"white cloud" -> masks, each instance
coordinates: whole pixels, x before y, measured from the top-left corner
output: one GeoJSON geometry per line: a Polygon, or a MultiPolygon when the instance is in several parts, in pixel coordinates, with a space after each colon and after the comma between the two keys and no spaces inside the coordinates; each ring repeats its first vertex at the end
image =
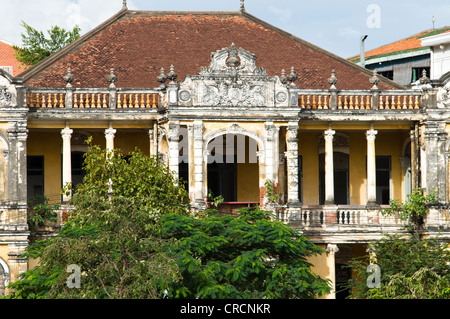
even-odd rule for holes
{"type": "Polygon", "coordinates": [[[360,36],[360,32],[350,27],[347,27],[343,28],[338,31],[338,35],[346,39],[351,39],[356,38],[360,36]]]}
{"type": "MultiPolygon", "coordinates": [[[[122,8],[122,1],[89,0],[2,0],[0,9],[2,13],[2,18],[0,21],[0,38],[18,45],[21,45],[21,33],[25,30],[21,26],[21,20],[38,30],[45,31],[56,25],[66,29],[71,29],[78,24],[81,28],[83,34],[89,31],[115,14],[122,8]]],[[[137,9],[132,1],[128,1],[128,8],[133,9],[137,9]]]]}
{"type": "Polygon", "coordinates": [[[269,6],[269,10],[283,23],[287,23],[291,21],[292,15],[292,11],[287,9],[281,9],[274,6],[269,6]]]}

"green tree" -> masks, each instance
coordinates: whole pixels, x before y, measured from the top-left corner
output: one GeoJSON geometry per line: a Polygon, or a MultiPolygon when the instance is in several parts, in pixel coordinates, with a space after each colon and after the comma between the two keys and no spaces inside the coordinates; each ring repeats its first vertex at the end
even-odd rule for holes
{"type": "Polygon", "coordinates": [[[25,273],[18,282],[11,284],[12,293],[8,298],[159,298],[170,282],[175,281],[181,277],[175,260],[166,254],[163,249],[166,245],[177,246],[176,239],[162,239],[158,234],[162,221],[162,216],[169,214],[187,215],[189,211],[189,200],[187,192],[157,159],[145,156],[137,150],[126,157],[117,149],[112,153],[93,145],[86,155],[84,167],[86,174],[83,182],[74,192],[72,203],[75,209],[71,218],[56,237],[46,241],[37,242],[28,249],[28,257],[41,259],[39,266],[25,273]],[[71,265],[78,265],[81,270],[81,285],[79,289],[70,289],[66,283],[70,275],[66,268],[71,265]]]}
{"type": "Polygon", "coordinates": [[[204,218],[176,215],[167,215],[163,217],[163,238],[177,238],[180,244],[170,248],[169,254],[176,260],[182,275],[182,280],[173,283],[168,293],[169,297],[176,298],[225,299],[231,298],[236,299],[242,298],[251,299],[299,298],[304,299],[322,296],[330,291],[329,282],[312,273],[310,263],[306,260],[310,256],[324,252],[309,241],[297,231],[280,222],[271,220],[270,213],[258,209],[243,209],[238,216],[227,215],[222,217],[213,210],[204,218]]]}
{"type": "Polygon", "coordinates": [[[381,213],[385,215],[391,216],[398,214],[402,221],[406,222],[406,229],[411,233],[420,235],[420,233],[423,229],[424,222],[425,218],[429,212],[430,206],[437,204],[437,194],[436,192],[426,195],[424,195],[421,189],[415,189],[408,197],[406,201],[402,202],[397,200],[390,200],[390,207],[381,213]]]}
{"type": "Polygon", "coordinates": [[[450,297],[450,253],[448,244],[441,243],[437,238],[420,239],[416,236],[411,235],[405,238],[398,235],[386,235],[381,239],[369,245],[371,254],[362,258],[352,259],[351,266],[357,278],[349,281],[353,299],[441,299],[450,297]],[[379,265],[381,272],[380,287],[370,289],[367,284],[368,275],[367,268],[370,263],[379,265]]]}
{"type": "Polygon", "coordinates": [[[49,37],[47,38],[43,32],[35,29],[22,21],[22,25],[25,29],[25,33],[21,33],[22,39],[22,46],[13,46],[17,60],[27,67],[35,64],[49,56],[79,38],[81,29],[77,25],[70,31],[64,29],[57,26],[52,26],[47,32],[49,37]]]}

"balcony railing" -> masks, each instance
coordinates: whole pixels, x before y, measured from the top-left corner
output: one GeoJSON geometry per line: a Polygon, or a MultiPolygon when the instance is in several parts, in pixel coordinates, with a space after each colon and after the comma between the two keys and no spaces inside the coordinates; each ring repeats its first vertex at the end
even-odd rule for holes
{"type": "Polygon", "coordinates": [[[50,89],[40,88],[39,89],[29,88],[26,94],[26,106],[29,108],[54,109],[156,109],[165,106],[164,99],[164,95],[159,91],[155,89],[113,89],[81,89],[54,88],[50,89]]]}
{"type": "MultiPolygon", "coordinates": [[[[369,210],[365,208],[352,208],[340,207],[336,210],[328,211],[323,207],[305,208],[301,208],[298,212],[289,214],[285,208],[281,207],[277,212],[279,220],[288,223],[298,224],[302,227],[308,228],[321,227],[328,225],[352,226],[356,227],[360,226],[365,228],[368,226],[397,226],[402,227],[406,224],[398,215],[388,216],[382,214],[383,208],[376,210],[369,210]]],[[[431,209],[425,220],[427,226],[437,228],[441,230],[450,230],[450,211],[447,209],[431,209]]]]}
{"type": "Polygon", "coordinates": [[[359,91],[343,91],[335,92],[328,90],[301,90],[298,95],[298,104],[301,109],[308,110],[418,110],[422,108],[421,93],[401,90],[377,91],[369,91],[365,90],[359,91]]]}

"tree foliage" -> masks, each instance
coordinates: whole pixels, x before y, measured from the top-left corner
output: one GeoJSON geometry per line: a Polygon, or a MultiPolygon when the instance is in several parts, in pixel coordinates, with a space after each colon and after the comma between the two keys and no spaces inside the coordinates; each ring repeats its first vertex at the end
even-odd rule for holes
{"type": "Polygon", "coordinates": [[[437,238],[421,239],[417,236],[400,237],[399,235],[385,235],[381,240],[371,243],[370,254],[362,258],[352,260],[351,266],[357,275],[357,279],[349,280],[352,293],[351,298],[360,299],[438,299],[450,297],[450,253],[448,245],[439,242],[437,238]],[[371,262],[377,264],[381,270],[381,284],[380,288],[369,289],[366,284],[368,276],[366,269],[371,262]]]}
{"type": "Polygon", "coordinates": [[[81,29],[77,25],[70,31],[64,29],[57,26],[53,26],[47,31],[48,37],[41,31],[35,29],[22,21],[22,25],[25,29],[25,33],[21,33],[22,39],[22,46],[14,46],[15,53],[17,60],[27,67],[35,64],[49,56],[79,38],[81,29]]]}
{"type": "Polygon", "coordinates": [[[284,298],[314,298],[328,293],[331,289],[327,281],[320,278],[311,272],[311,264],[307,261],[307,257],[324,252],[296,231],[281,222],[272,221],[268,213],[258,209],[243,209],[237,216],[227,215],[209,214],[204,218],[175,215],[164,216],[162,233],[164,238],[177,238],[181,245],[171,247],[170,254],[177,262],[183,279],[173,283],[169,292],[169,297],[178,298],[223,299],[284,298]]]}
{"type": "Polygon", "coordinates": [[[144,156],[141,152],[135,151],[125,158],[118,149],[112,154],[93,145],[87,154],[84,167],[86,172],[85,180],[75,191],[72,204],[75,208],[71,218],[56,237],[46,241],[37,242],[28,249],[28,257],[40,259],[40,265],[22,275],[22,279],[10,285],[12,291],[11,298],[159,298],[170,282],[176,281],[179,276],[178,268],[174,260],[164,253],[163,248],[167,245],[177,245],[174,239],[161,239],[158,233],[163,215],[176,213],[184,215],[189,213],[189,200],[186,190],[178,185],[177,181],[157,159],[144,156]],[[69,274],[66,269],[70,265],[78,265],[82,271],[81,289],[71,289],[66,285],[69,274]]]}

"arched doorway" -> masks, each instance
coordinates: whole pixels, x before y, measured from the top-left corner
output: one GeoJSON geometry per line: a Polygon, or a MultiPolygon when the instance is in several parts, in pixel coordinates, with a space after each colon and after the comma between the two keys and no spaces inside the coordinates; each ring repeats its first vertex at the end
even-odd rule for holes
{"type": "Polygon", "coordinates": [[[229,211],[246,205],[257,204],[260,200],[259,181],[260,183],[259,175],[258,144],[256,140],[249,136],[242,134],[232,134],[224,132],[224,133],[214,137],[209,141],[206,148],[207,152],[207,194],[209,200],[220,195],[223,197],[223,206],[230,206],[229,211]]]}

